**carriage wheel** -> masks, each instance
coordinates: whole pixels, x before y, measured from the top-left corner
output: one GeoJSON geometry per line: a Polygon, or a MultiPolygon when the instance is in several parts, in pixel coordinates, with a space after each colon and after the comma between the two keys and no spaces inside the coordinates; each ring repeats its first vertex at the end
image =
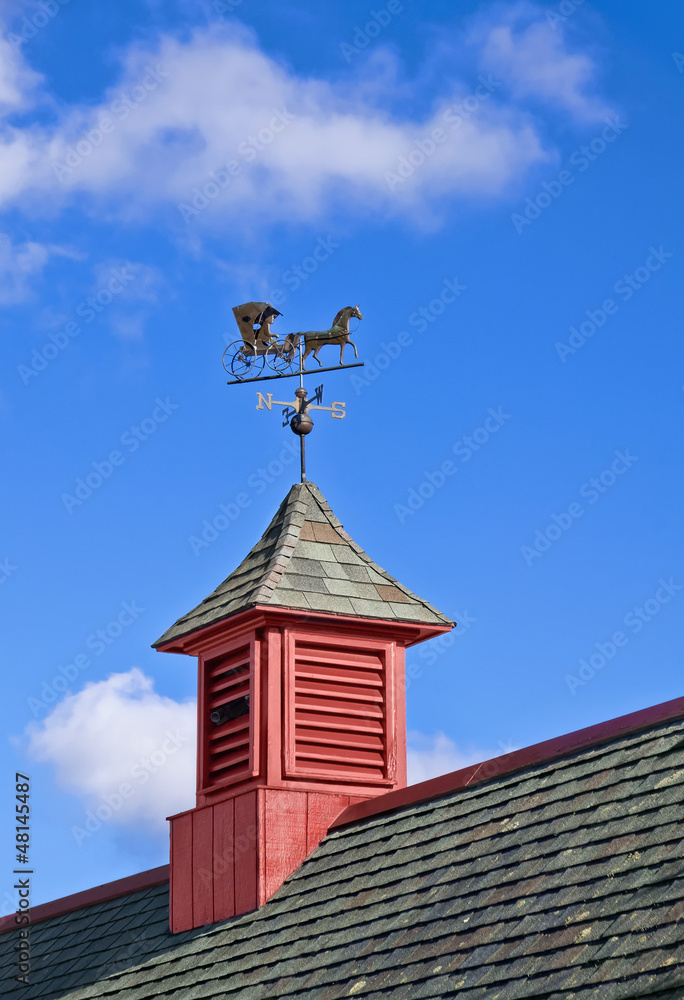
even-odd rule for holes
{"type": "Polygon", "coordinates": [[[257,377],[261,372],[264,366],[264,354],[257,354],[254,349],[243,341],[237,341],[227,347],[223,356],[224,368],[237,379],[243,379],[257,377]]]}
{"type": "Polygon", "coordinates": [[[299,353],[297,349],[292,352],[291,356],[286,352],[284,343],[277,344],[277,351],[268,355],[268,361],[271,368],[278,374],[283,375],[287,375],[295,373],[299,370],[299,353]]]}

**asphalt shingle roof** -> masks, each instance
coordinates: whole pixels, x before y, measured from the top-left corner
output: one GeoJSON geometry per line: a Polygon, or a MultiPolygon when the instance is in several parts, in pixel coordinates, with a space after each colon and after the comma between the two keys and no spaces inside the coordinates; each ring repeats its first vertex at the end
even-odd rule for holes
{"type": "MultiPolygon", "coordinates": [[[[332,832],[259,911],[174,937],[168,933],[167,890],[161,886],[57,917],[31,928],[32,984],[28,989],[5,980],[2,994],[10,1000],[215,1000],[334,1000],[350,996],[373,1000],[532,1000],[684,999],[684,722],[680,719],[425,802],[371,817],[332,832]]],[[[11,968],[15,933],[0,935],[3,969],[11,968]]]]}
{"type": "Polygon", "coordinates": [[[454,622],[410,591],[374,562],[348,535],[314,483],[302,483],[293,486],[262,537],[232,574],[197,607],[182,617],[152,645],[157,646],[256,605],[453,627],[454,622]]]}

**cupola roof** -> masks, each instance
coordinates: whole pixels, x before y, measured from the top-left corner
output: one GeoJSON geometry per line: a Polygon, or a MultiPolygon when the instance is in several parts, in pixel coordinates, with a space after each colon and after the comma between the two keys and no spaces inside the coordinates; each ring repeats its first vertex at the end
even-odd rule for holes
{"type": "Polygon", "coordinates": [[[266,606],[322,613],[451,627],[454,622],[399,582],[374,562],[348,534],[315,484],[306,482],[293,485],[262,537],[236,569],[199,605],[176,621],[153,645],[158,646],[229,617],[252,606],[266,606]]]}

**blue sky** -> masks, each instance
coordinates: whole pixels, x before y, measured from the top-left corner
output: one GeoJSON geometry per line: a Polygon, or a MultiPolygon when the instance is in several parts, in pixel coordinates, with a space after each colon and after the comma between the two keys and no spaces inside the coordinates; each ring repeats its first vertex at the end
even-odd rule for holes
{"type": "Polygon", "coordinates": [[[326,401],[346,400],[344,422],[320,415],[309,443],[309,472],[353,537],[388,571],[461,623],[452,637],[409,654],[408,716],[413,780],[680,696],[684,591],[681,452],[683,407],[681,142],[684,93],[684,12],[673,0],[495,4],[472,2],[315,3],[268,0],[101,4],[91,0],[4,3],[0,42],[0,254],[2,467],[5,471],[0,569],[5,649],[2,768],[9,839],[15,768],[33,777],[35,903],[165,862],[165,814],[192,805],[194,662],[150,650],[150,643],[228,574],[257,539],[297,475],[290,434],[273,413],[257,412],[254,387],[226,387],[221,352],[237,336],[232,305],[270,299],[282,312],[275,331],[325,328],[342,305],[359,302],[364,318],[354,338],[366,368],[323,375],[326,401]],[[214,520],[240,493],[248,497],[229,524],[214,520]],[[118,802],[121,781],[133,790],[118,802]]]}

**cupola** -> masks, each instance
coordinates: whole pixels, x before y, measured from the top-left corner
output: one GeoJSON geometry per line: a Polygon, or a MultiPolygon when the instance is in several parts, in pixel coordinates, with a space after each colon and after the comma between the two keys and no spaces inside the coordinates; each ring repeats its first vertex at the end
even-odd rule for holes
{"type": "Polygon", "coordinates": [[[305,482],[293,486],[261,539],[232,574],[198,606],[182,617],[153,645],[160,651],[190,654],[198,658],[198,722],[196,808],[171,818],[171,930],[177,932],[221,920],[260,907],[318,844],[336,818],[348,805],[406,786],[406,752],[404,650],[410,646],[450,630],[454,623],[375,564],[345,531],[315,484],[305,482]]]}

